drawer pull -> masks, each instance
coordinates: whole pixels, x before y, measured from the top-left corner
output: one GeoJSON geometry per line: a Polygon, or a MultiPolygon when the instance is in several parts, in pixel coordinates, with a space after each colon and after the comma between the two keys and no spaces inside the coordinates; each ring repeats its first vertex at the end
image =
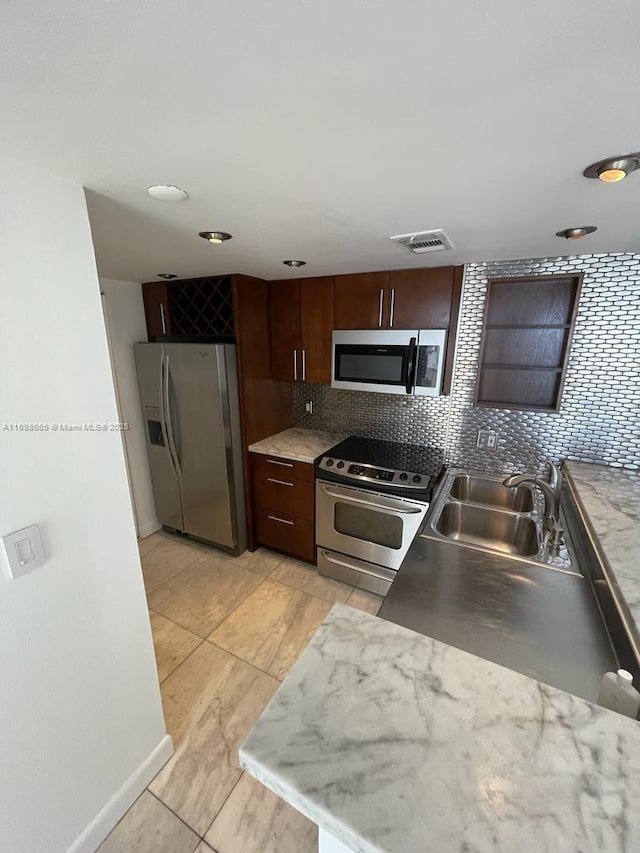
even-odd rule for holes
{"type": "Polygon", "coordinates": [[[270,464],[272,464],[290,468],[294,467],[293,463],[286,462],[274,460],[275,459],[267,459],[266,461],[270,464]]]}
{"type": "Polygon", "coordinates": [[[274,478],[267,478],[268,483],[269,482],[292,487],[295,484],[292,482],[285,481],[274,478]]]}
{"type": "Polygon", "coordinates": [[[271,520],[286,524],[292,526],[294,525],[294,522],[290,520],[283,519],[273,515],[269,515],[268,517],[270,521],[271,520]]]}

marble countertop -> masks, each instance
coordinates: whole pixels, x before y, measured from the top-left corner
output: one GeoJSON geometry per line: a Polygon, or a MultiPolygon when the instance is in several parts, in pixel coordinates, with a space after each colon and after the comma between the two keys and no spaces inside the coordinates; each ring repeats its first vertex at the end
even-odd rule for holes
{"type": "Polygon", "coordinates": [[[640,633],[640,472],[586,463],[566,462],[564,467],[575,487],[575,492],[595,536],[600,558],[609,569],[623,596],[636,625],[636,630],[640,633]]]}
{"type": "Polygon", "coordinates": [[[249,446],[249,451],[267,455],[310,463],[314,462],[316,458],[348,436],[342,434],[292,427],[249,446]]]}
{"type": "Polygon", "coordinates": [[[240,751],[240,761],[249,773],[356,853],[455,853],[532,853],[630,853],[640,848],[640,728],[637,722],[452,647],[344,605],[335,606],[252,730],[240,751]]]}

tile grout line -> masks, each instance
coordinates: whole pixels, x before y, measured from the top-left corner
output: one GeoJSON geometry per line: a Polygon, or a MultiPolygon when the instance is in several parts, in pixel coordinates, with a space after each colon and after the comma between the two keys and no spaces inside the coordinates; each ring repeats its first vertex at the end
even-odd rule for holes
{"type": "MultiPolygon", "coordinates": [[[[346,598],[344,602],[337,599],[334,600],[322,597],[322,596],[315,593],[312,593],[302,589],[286,581],[278,579],[276,579],[269,577],[277,582],[316,598],[322,600],[331,604],[342,603],[346,603],[346,598]]],[[[348,597],[355,588],[356,587],[351,587],[348,597]]]]}
{"type": "Polygon", "coordinates": [[[237,660],[251,667],[257,671],[281,683],[283,680],[278,678],[267,671],[262,669],[255,664],[243,658],[239,655],[219,645],[213,641],[206,638],[203,642],[207,643],[213,647],[233,657],[237,660]]]}
{"type": "MultiPolygon", "coordinates": [[[[216,551],[213,553],[202,553],[191,562],[186,565],[168,578],[152,590],[147,592],[145,587],[146,598],[148,603],[149,597],[153,595],[168,583],[174,580],[185,570],[192,567],[194,564],[204,557],[215,557],[219,555],[228,559],[239,559],[231,557],[223,552],[216,551]]],[[[242,568],[263,579],[267,579],[281,564],[284,560],[272,568],[268,575],[264,575],[258,572],[252,570],[248,567],[244,565],[235,566],[235,568],[242,568]]],[[[144,570],[141,557],[141,565],[143,569],[143,577],[144,575],[144,570]]],[[[194,547],[189,544],[184,547],[194,547]]],[[[181,625],[179,627],[186,627],[181,625]]]]}
{"type": "Polygon", "coordinates": [[[250,573],[263,579],[238,603],[235,608],[211,629],[205,637],[193,630],[193,628],[184,625],[176,620],[166,616],[159,610],[152,608],[151,604],[147,600],[148,609],[168,619],[178,626],[205,640],[230,616],[240,606],[241,606],[252,593],[258,589],[267,578],[258,575],[254,572],[250,573]]]}
{"type": "Polygon", "coordinates": [[[213,818],[207,829],[201,839],[206,843],[206,836],[213,826],[213,825],[222,812],[227,802],[244,776],[245,772],[244,768],[240,768],[240,775],[225,798],[223,802],[213,818]]]}
{"type": "Polygon", "coordinates": [[[204,836],[201,835],[182,818],[173,809],[156,794],[147,787],[145,790],[149,792],[157,801],[169,811],[185,826],[193,833],[195,834],[198,839],[195,850],[202,840],[204,840],[204,836]]]}
{"type": "Polygon", "coordinates": [[[138,802],[144,794],[148,789],[146,786],[143,790],[129,807],[127,810],[117,822],[100,844],[96,851],[98,853],[100,849],[106,842],[115,831],[119,825],[123,822],[128,815],[131,810],[138,802]]]}
{"type": "MultiPolygon", "coordinates": [[[[176,665],[176,667],[161,680],[159,678],[159,685],[162,686],[194,653],[206,640],[173,620],[156,611],[149,608],[149,612],[159,616],[170,622],[177,627],[190,633],[200,641],[185,658],[176,665]]],[[[157,658],[156,660],[156,667],[157,665],[157,658]]]]}
{"type": "MultiPolygon", "coordinates": [[[[194,560],[188,563],[180,569],[174,574],[169,577],[152,590],[147,593],[147,598],[152,595],[153,595],[158,591],[164,586],[172,581],[180,575],[184,571],[188,568],[192,567],[195,563],[202,559],[202,554],[201,556],[195,557],[194,560]]],[[[144,575],[144,565],[143,567],[143,577],[144,575]]]]}

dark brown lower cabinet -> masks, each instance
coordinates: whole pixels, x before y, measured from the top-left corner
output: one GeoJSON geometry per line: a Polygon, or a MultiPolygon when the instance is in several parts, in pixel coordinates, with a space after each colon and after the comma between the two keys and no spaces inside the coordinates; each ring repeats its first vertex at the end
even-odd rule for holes
{"type": "Polygon", "coordinates": [[[315,544],[314,465],[253,453],[251,457],[255,527],[257,543],[309,562],[315,563],[315,544]]]}

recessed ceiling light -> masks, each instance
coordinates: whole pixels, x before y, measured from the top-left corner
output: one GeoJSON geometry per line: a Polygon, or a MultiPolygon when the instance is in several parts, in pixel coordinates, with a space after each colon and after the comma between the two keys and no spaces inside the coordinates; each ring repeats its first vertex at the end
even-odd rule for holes
{"type": "Polygon", "coordinates": [[[583,175],[589,178],[596,178],[606,183],[615,183],[624,179],[632,172],[640,167],[640,152],[631,154],[618,156],[605,159],[591,165],[584,170],[583,175]]]}
{"type": "Polygon", "coordinates": [[[289,260],[283,260],[283,264],[293,268],[298,268],[306,265],[306,261],[300,260],[291,259],[289,260]]]}
{"type": "Polygon", "coordinates": [[[157,277],[167,280],[173,279],[177,278],[177,274],[165,273],[156,273],[157,277]]]}
{"type": "Polygon", "coordinates": [[[154,185],[147,188],[147,193],[156,200],[171,202],[181,202],[187,200],[189,197],[188,193],[184,190],[174,185],[154,185]]]}
{"type": "Polygon", "coordinates": [[[597,231],[597,226],[579,226],[581,227],[567,228],[556,232],[556,236],[571,240],[579,239],[597,231]]]}
{"type": "Polygon", "coordinates": [[[226,232],[218,231],[203,231],[199,232],[199,236],[213,244],[220,244],[228,240],[232,239],[232,235],[226,232]]]}

